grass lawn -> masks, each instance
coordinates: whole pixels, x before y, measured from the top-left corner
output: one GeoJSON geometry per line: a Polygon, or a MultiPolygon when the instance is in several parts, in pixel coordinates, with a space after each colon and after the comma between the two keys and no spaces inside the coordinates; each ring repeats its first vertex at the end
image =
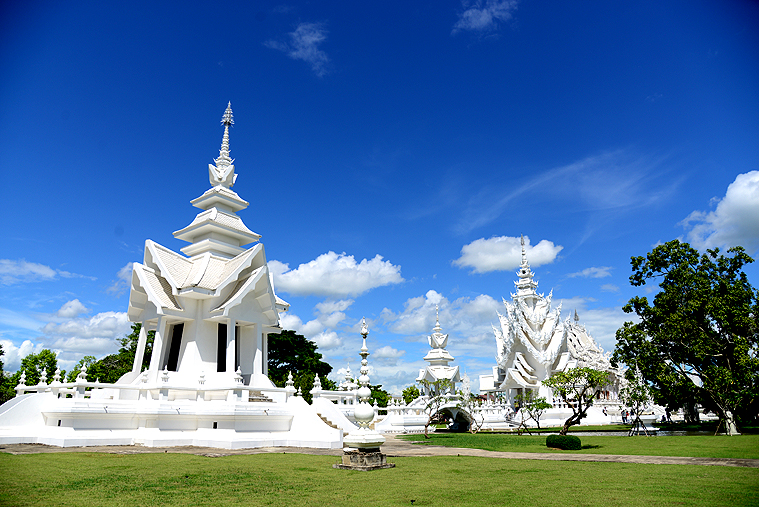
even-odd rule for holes
{"type": "Polygon", "coordinates": [[[653,437],[637,436],[633,437],[597,435],[580,437],[582,442],[582,451],[562,451],[546,448],[545,443],[546,437],[539,435],[527,435],[483,433],[474,434],[466,433],[430,433],[431,438],[426,441],[423,434],[406,435],[398,437],[406,440],[422,442],[426,444],[465,448],[474,448],[494,451],[515,452],[566,452],[586,454],[607,454],[673,456],[759,459],[759,435],[721,436],[657,436],[653,437]]]}
{"type": "Polygon", "coordinates": [[[509,505],[560,506],[660,506],[759,505],[759,469],[708,466],[536,461],[467,457],[392,458],[397,468],[370,472],[359,472],[332,469],[337,457],[293,454],[238,455],[214,458],[185,454],[153,454],[54,453],[22,455],[0,454],[0,505],[17,506],[189,506],[211,505],[342,506],[410,506],[457,506],[509,505]]]}

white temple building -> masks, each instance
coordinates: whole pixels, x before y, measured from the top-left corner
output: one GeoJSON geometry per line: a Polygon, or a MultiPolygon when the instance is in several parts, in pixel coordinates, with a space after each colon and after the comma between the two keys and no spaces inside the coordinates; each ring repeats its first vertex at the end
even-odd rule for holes
{"type": "Polygon", "coordinates": [[[229,128],[234,124],[230,104],[223,115],[224,132],[220,153],[208,169],[211,188],[190,203],[202,210],[188,226],[173,233],[176,238],[190,243],[178,253],[147,239],[143,263],[134,263],[128,312],[129,321],[142,323],[133,369],[114,384],[87,381],[84,368],[74,383],[61,383],[59,374],[49,385],[44,377],[38,386],[17,386],[18,396],[0,407],[0,443],[41,443],[64,446],[143,444],[147,446],[198,445],[227,448],[282,446],[342,448],[342,430],[328,426],[291,386],[277,389],[267,376],[268,334],[281,332],[279,313],[288,310],[288,304],[276,296],[260,236],[248,228],[237,214],[249,205],[231,189],[238,177],[230,155],[229,128]],[[156,331],[149,368],[140,372],[149,330],[156,331]]]}
{"type": "Polygon", "coordinates": [[[454,357],[445,349],[448,341],[448,334],[443,334],[439,319],[439,311],[436,305],[436,324],[431,335],[428,336],[428,342],[431,348],[423,359],[430,364],[425,369],[421,369],[416,382],[420,383],[420,390],[423,395],[437,393],[428,393],[425,383],[429,386],[430,389],[435,389],[434,383],[441,380],[446,380],[450,382],[448,390],[452,393],[456,393],[456,383],[461,382],[461,378],[458,366],[449,366],[449,363],[453,361],[454,357]]]}
{"type": "MultiPolygon", "coordinates": [[[[480,391],[486,394],[504,393],[512,407],[516,395],[526,390],[536,391],[536,395],[544,397],[558,409],[565,409],[567,418],[571,413],[558,398],[554,399],[552,390],[541,383],[555,372],[577,367],[589,367],[610,373],[611,382],[603,390],[584,423],[598,424],[611,422],[611,417],[598,417],[604,405],[615,412],[621,406],[618,397],[620,383],[623,379],[622,372],[611,365],[609,357],[590,335],[580,322],[576,311],[573,318],[561,319],[561,306],[551,309],[552,292],[547,297],[536,292],[538,286],[527,260],[524,242],[522,237],[522,260],[515,284],[517,292],[511,294],[512,302],[504,301],[505,313],[498,316],[500,326],[493,328],[495,337],[497,365],[493,367],[492,375],[480,375],[480,391]]],[[[561,413],[549,410],[545,417],[563,421],[566,417],[561,413]]]]}

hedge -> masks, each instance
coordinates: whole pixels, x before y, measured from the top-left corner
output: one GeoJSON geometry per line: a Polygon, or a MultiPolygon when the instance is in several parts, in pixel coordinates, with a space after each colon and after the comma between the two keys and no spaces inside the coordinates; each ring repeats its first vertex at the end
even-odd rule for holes
{"type": "Polygon", "coordinates": [[[564,450],[581,450],[581,441],[578,437],[570,435],[549,435],[546,439],[546,446],[552,448],[556,448],[564,450]]]}

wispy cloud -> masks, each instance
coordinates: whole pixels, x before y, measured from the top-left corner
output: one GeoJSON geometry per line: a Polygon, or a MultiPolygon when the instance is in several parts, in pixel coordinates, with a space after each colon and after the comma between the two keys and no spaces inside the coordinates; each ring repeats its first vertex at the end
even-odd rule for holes
{"type": "Polygon", "coordinates": [[[688,241],[694,246],[700,249],[718,247],[742,246],[752,253],[759,250],[759,171],[752,171],[744,174],[739,174],[736,178],[728,187],[724,197],[711,200],[717,203],[716,209],[710,212],[702,211],[694,211],[679,224],[690,230],[687,233],[688,241]]]}
{"type": "Polygon", "coordinates": [[[479,0],[471,1],[466,0],[462,1],[462,10],[458,16],[458,20],[453,26],[452,35],[461,31],[486,32],[490,32],[496,30],[501,22],[507,21],[513,17],[513,11],[516,10],[518,2],[515,0],[479,0]]]}
{"type": "Polygon", "coordinates": [[[580,277],[587,278],[602,278],[606,277],[611,276],[610,270],[614,268],[607,266],[602,266],[600,267],[591,267],[581,270],[583,271],[568,274],[567,277],[572,278],[580,277]]]}
{"type": "Polygon", "coordinates": [[[666,156],[656,157],[637,154],[630,150],[622,149],[590,156],[570,164],[549,169],[515,186],[511,180],[506,189],[490,184],[470,199],[470,204],[463,211],[455,229],[460,233],[465,233],[487,225],[515,207],[524,198],[531,197],[530,205],[535,206],[539,199],[551,200],[554,208],[558,202],[588,212],[603,211],[606,217],[613,211],[620,212],[646,207],[665,200],[673,193],[684,177],[663,183],[658,178],[667,173],[666,156]]]}
{"type": "Polygon", "coordinates": [[[56,269],[50,267],[39,263],[29,262],[24,259],[15,260],[7,259],[0,259],[0,284],[7,285],[13,285],[19,283],[25,283],[56,280],[58,277],[65,278],[85,278],[93,280],[97,278],[56,269]]]}
{"type": "Polygon", "coordinates": [[[289,40],[283,42],[272,40],[267,41],[263,44],[270,48],[278,50],[283,52],[293,59],[303,61],[310,65],[311,69],[320,77],[324,76],[328,71],[328,65],[330,61],[327,55],[323,50],[319,49],[319,45],[326,40],[328,32],[325,28],[323,23],[300,23],[293,32],[287,33],[289,40]]]}
{"type": "Polygon", "coordinates": [[[130,288],[133,266],[134,262],[129,262],[117,272],[117,279],[113,282],[111,286],[106,289],[106,292],[118,296],[130,288]]]}

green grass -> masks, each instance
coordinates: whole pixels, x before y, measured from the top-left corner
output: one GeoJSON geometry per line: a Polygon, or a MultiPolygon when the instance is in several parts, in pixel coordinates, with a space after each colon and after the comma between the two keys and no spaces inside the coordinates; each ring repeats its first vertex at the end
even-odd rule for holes
{"type": "Polygon", "coordinates": [[[331,467],[337,457],[290,454],[241,455],[213,458],[184,454],[154,454],[54,453],[22,455],[0,454],[0,505],[25,506],[189,506],[209,505],[342,506],[409,506],[432,506],[533,505],[542,507],[576,505],[666,506],[759,505],[759,469],[684,465],[649,465],[614,463],[537,461],[465,457],[394,458],[397,468],[370,472],[336,470],[331,467]]]}
{"type": "Polygon", "coordinates": [[[637,436],[633,437],[597,435],[580,437],[582,442],[582,451],[560,451],[547,448],[545,444],[546,437],[539,435],[494,434],[484,433],[473,434],[465,433],[432,433],[427,441],[423,434],[406,435],[398,437],[410,441],[417,441],[430,445],[465,448],[475,448],[493,451],[514,452],[569,452],[585,454],[607,454],[669,456],[759,459],[759,435],[723,436],[659,436],[653,437],[637,436]]]}

